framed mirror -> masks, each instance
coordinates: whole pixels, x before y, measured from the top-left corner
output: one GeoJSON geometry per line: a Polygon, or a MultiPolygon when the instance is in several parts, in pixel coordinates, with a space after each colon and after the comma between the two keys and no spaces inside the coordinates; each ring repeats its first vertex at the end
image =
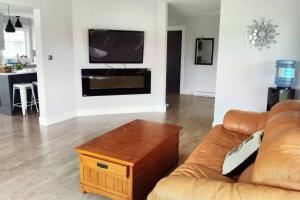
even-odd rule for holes
{"type": "Polygon", "coordinates": [[[198,65],[213,65],[213,60],[214,42],[214,38],[197,38],[196,41],[195,58],[195,64],[198,65]]]}

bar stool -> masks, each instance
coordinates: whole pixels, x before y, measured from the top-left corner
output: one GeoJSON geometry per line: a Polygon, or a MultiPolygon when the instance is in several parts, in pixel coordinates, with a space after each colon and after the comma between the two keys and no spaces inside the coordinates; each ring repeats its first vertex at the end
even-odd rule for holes
{"type": "MultiPolygon", "coordinates": [[[[36,82],[32,82],[34,88],[37,87],[38,87],[38,83],[36,82]]],[[[36,102],[38,104],[39,104],[39,100],[35,94],[36,102]]],[[[34,101],[33,94],[31,99],[32,103],[34,101]]],[[[31,103],[31,111],[32,109],[33,103],[32,105],[31,103]]]]}
{"type": "Polygon", "coordinates": [[[14,111],[14,107],[20,107],[22,108],[22,112],[23,116],[26,116],[27,107],[30,106],[35,105],[37,112],[39,112],[39,110],[37,106],[37,103],[35,95],[34,88],[32,83],[23,83],[19,84],[13,84],[13,104],[12,108],[14,111]],[[20,95],[21,101],[20,103],[15,103],[15,91],[18,90],[20,91],[20,95]],[[28,89],[31,90],[31,93],[33,101],[29,102],[27,102],[27,91],[28,89]]]}

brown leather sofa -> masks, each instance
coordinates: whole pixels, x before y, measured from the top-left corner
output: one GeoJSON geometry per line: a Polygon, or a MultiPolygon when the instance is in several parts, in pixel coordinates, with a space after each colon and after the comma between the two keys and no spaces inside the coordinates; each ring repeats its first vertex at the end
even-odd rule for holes
{"type": "Polygon", "coordinates": [[[233,110],[228,112],[225,117],[222,125],[215,126],[204,140],[194,151],[186,161],[167,177],[160,181],[149,195],[147,200],[276,200],[300,200],[300,101],[286,101],[276,105],[270,112],[262,113],[258,113],[233,110]],[[246,169],[240,176],[231,178],[220,175],[224,159],[227,152],[239,144],[255,132],[264,129],[264,137],[255,162],[246,169]]]}

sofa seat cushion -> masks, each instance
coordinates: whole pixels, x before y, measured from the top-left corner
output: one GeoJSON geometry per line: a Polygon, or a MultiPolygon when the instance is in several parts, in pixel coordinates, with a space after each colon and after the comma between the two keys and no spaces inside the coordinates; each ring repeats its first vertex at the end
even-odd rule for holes
{"type": "Polygon", "coordinates": [[[217,172],[200,165],[196,164],[186,163],[178,167],[171,175],[182,176],[192,177],[197,178],[201,178],[213,180],[217,180],[227,182],[235,182],[234,180],[228,177],[224,176],[217,172]]]}
{"type": "Polygon", "coordinates": [[[221,181],[211,180],[199,178],[195,178],[183,176],[170,176],[165,178],[158,182],[158,183],[152,192],[148,197],[147,200],[300,200],[300,193],[295,191],[260,185],[239,183],[230,183],[221,181]]]}
{"type": "Polygon", "coordinates": [[[250,136],[248,135],[234,132],[224,129],[222,125],[219,125],[214,127],[206,137],[202,143],[197,147],[186,161],[186,163],[198,164],[199,165],[204,166],[221,174],[223,165],[224,159],[227,153],[228,152],[250,136]]]}

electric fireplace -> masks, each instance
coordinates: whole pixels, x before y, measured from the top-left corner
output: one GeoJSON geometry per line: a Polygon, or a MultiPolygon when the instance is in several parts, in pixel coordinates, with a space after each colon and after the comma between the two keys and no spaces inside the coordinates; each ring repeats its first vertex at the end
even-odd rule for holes
{"type": "Polygon", "coordinates": [[[81,69],[82,81],[82,94],[84,97],[91,96],[122,95],[145,94],[151,93],[151,70],[143,68],[138,69],[134,69],[81,69]]]}

